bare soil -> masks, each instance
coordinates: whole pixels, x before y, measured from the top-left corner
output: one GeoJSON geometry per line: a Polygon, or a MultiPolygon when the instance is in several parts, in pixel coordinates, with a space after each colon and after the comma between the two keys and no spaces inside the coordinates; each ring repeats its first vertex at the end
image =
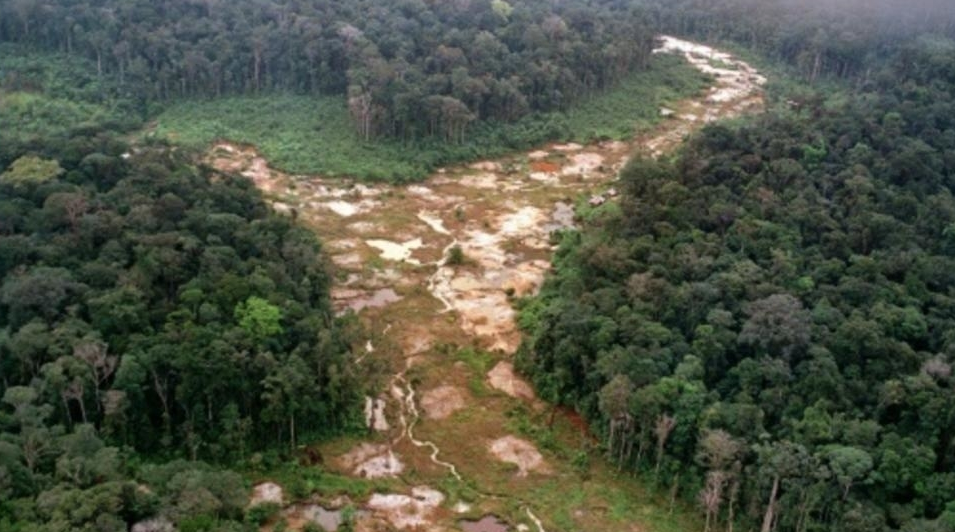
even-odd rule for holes
{"type": "Polygon", "coordinates": [[[530,472],[545,473],[550,473],[551,469],[545,462],[543,457],[534,445],[527,441],[513,436],[505,436],[490,443],[488,447],[491,454],[498,460],[516,465],[518,469],[518,476],[526,477],[530,472]]]}
{"type": "Polygon", "coordinates": [[[422,394],[421,405],[426,419],[439,420],[446,419],[456,412],[466,407],[468,399],[466,392],[459,387],[448,385],[443,385],[425,392],[422,394]]]}
{"type": "MultiPolygon", "coordinates": [[[[583,482],[569,462],[511,434],[515,412],[560,431],[562,445],[591,445],[579,419],[541,420],[543,408],[530,385],[515,374],[510,359],[522,341],[512,304],[516,298],[537,293],[551,265],[551,231],[574,227],[573,204],[593,196],[613,202],[616,175],[634,153],[657,157],[678,147],[685,137],[711,121],[761,109],[765,79],[744,62],[711,48],[664,36],[661,52],[678,53],[715,79],[712,89],[692,99],[667,103],[668,115],[655,127],[639,134],[630,142],[611,141],[592,144],[555,144],[495,160],[441,169],[424,182],[408,186],[368,185],[317,176],[293,176],[271,169],[252,147],[222,142],[212,148],[207,161],[220,170],[249,176],[279,212],[293,213],[325,242],[338,283],[331,294],[337,312],[355,312],[368,330],[375,356],[389,359],[396,374],[388,383],[385,395],[371,401],[368,418],[376,443],[361,443],[327,464],[341,473],[368,478],[398,477],[412,487],[397,493],[377,493],[357,503],[368,512],[357,523],[357,530],[400,529],[457,530],[459,502],[482,515],[496,513],[519,530],[551,530],[560,512],[580,530],[650,530],[643,517],[657,511],[649,500],[624,522],[604,510],[619,493],[640,490],[633,481],[619,479],[612,468],[596,459],[588,482],[583,482]],[[464,364],[454,356],[464,346],[491,354],[489,364],[464,364]],[[450,482],[478,497],[465,503],[440,490],[450,482]],[[448,264],[449,251],[456,246],[464,252],[461,264],[448,264]],[[573,502],[566,498],[569,491],[581,494],[573,502]]],[[[333,456],[342,449],[331,442],[322,454],[333,456]]],[[[360,339],[355,352],[368,353],[365,339],[360,339]]],[[[636,505],[632,496],[616,505],[636,505]]],[[[257,491],[254,498],[277,497],[257,491]]]]}

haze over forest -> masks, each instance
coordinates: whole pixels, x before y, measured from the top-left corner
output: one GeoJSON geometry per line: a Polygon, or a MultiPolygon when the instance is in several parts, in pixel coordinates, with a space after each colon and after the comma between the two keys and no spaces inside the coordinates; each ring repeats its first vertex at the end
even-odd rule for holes
{"type": "Polygon", "coordinates": [[[0,0],[0,532],[344,531],[955,532],[955,8],[945,0],[394,0],[0,0]]]}

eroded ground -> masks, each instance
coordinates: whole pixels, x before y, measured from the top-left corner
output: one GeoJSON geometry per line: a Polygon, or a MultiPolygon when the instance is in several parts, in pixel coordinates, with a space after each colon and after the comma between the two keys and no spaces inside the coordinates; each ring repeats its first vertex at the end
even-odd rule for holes
{"type": "MultiPolygon", "coordinates": [[[[394,493],[377,493],[355,504],[363,510],[357,517],[358,530],[459,530],[463,520],[498,515],[514,530],[651,530],[653,501],[618,500],[620,492],[631,498],[638,488],[602,463],[592,465],[584,475],[555,447],[546,449],[521,432],[530,424],[554,421],[528,384],[515,375],[509,360],[520,343],[512,299],[536,293],[550,267],[552,232],[574,226],[574,204],[612,200],[615,174],[635,151],[657,156],[671,150],[702,124],[761,108],[763,78],[746,64],[723,52],[665,36],[659,53],[679,53],[715,80],[708,93],[661,108],[662,122],[651,131],[638,133],[632,142],[550,145],[528,153],[441,170],[424,182],[409,186],[362,185],[310,176],[291,176],[271,169],[253,148],[221,143],[211,150],[208,162],[222,170],[241,173],[254,181],[279,212],[293,213],[321,237],[334,264],[337,281],[331,295],[339,312],[356,311],[375,340],[363,349],[390,358],[397,373],[379,397],[367,399],[366,418],[370,426],[370,440],[344,450],[331,443],[325,452],[335,457],[327,465],[344,474],[368,478],[400,477],[405,487],[394,493]]],[[[300,502],[286,509],[292,530],[309,521],[336,522],[324,509],[300,502]]],[[[590,441],[563,417],[554,426],[566,428],[560,441],[574,447],[590,441]]],[[[271,484],[256,491],[259,500],[283,500],[271,484]]]]}

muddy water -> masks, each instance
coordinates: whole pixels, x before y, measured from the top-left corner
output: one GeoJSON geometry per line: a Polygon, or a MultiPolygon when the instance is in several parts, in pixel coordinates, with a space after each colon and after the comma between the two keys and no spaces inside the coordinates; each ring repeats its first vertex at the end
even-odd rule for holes
{"type": "Polygon", "coordinates": [[[460,524],[461,528],[464,532],[508,532],[509,529],[506,523],[500,520],[497,516],[492,515],[488,515],[477,521],[462,520],[460,524]]]}
{"type": "MultiPolygon", "coordinates": [[[[291,530],[300,530],[309,524],[316,525],[326,532],[337,532],[346,522],[346,513],[344,509],[329,509],[315,503],[303,503],[290,506],[283,511],[282,515],[291,530]]],[[[352,519],[359,520],[367,517],[367,511],[352,512],[352,519]]]]}
{"type": "Polygon", "coordinates": [[[340,310],[346,307],[354,312],[358,313],[367,308],[380,308],[396,302],[402,299],[392,288],[377,289],[379,290],[368,291],[360,289],[337,289],[333,290],[332,295],[333,302],[337,304],[340,310]]]}
{"type": "MultiPolygon", "coordinates": [[[[366,419],[376,430],[375,443],[362,443],[337,459],[341,473],[376,478],[397,477],[420,485],[404,493],[377,494],[362,504],[369,513],[362,519],[402,529],[448,530],[457,526],[446,495],[422,484],[465,480],[476,484],[478,493],[505,492],[519,513],[508,516],[519,530],[543,531],[548,515],[537,516],[518,492],[500,487],[518,481],[527,493],[556,477],[573,478],[568,466],[540,454],[533,444],[507,433],[505,412],[520,404],[536,405],[533,388],[514,374],[509,359],[522,340],[515,323],[514,298],[537,293],[549,269],[552,255],[551,232],[574,226],[574,204],[587,200],[594,204],[613,200],[616,173],[635,152],[656,157],[677,147],[686,136],[711,121],[761,109],[764,78],[742,60],[705,46],[664,36],[659,53],[677,53],[714,78],[713,87],[697,97],[667,104],[659,125],[627,142],[551,145],[500,159],[441,169],[424,182],[409,186],[363,185],[312,176],[293,176],[275,170],[252,148],[223,143],[213,148],[208,159],[214,167],[248,176],[283,212],[293,212],[325,241],[338,280],[331,296],[338,312],[356,311],[375,339],[375,352],[392,357],[397,374],[389,384],[385,406],[371,399],[366,419]],[[452,360],[441,346],[472,346],[493,352],[496,359],[488,375],[475,375],[452,360]],[[489,394],[457,393],[466,402],[437,415],[434,391],[443,386],[473,386],[475,379],[493,391],[489,394]],[[461,248],[463,261],[448,262],[451,249],[461,248]],[[411,382],[425,390],[420,398],[411,382]]],[[[617,529],[612,523],[581,522],[579,529],[617,529]]],[[[472,502],[490,514],[489,500],[472,502]]]]}

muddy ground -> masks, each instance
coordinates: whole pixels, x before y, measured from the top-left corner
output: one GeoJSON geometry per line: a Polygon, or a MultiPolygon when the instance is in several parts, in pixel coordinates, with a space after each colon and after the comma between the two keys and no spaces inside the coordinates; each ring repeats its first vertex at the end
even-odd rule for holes
{"type": "MultiPolygon", "coordinates": [[[[366,419],[372,425],[374,442],[363,443],[336,456],[329,465],[344,474],[369,478],[398,477],[407,482],[403,493],[379,493],[357,504],[362,508],[357,529],[460,530],[461,507],[471,519],[493,513],[507,519],[513,530],[549,531],[569,524],[582,530],[647,530],[640,514],[622,517],[604,511],[619,480],[603,463],[585,481],[562,456],[549,456],[525,436],[517,437],[518,419],[542,417],[547,407],[536,399],[532,388],[515,374],[509,360],[521,341],[512,305],[514,298],[535,294],[547,274],[554,249],[550,235],[574,225],[573,204],[612,201],[614,176],[635,152],[658,156],[678,146],[687,135],[709,122],[761,109],[764,78],[744,62],[711,48],[665,36],[659,53],[678,53],[715,80],[708,92],[661,108],[662,122],[650,131],[635,132],[634,141],[553,145],[495,160],[442,169],[422,183],[409,186],[366,185],[312,176],[294,176],[272,169],[254,148],[222,142],[207,155],[213,167],[247,176],[262,190],[279,212],[293,213],[325,242],[337,280],[331,295],[339,312],[356,312],[368,328],[371,340],[357,350],[389,358],[397,373],[379,397],[367,399],[366,419]],[[454,354],[465,346],[491,353],[488,365],[466,363],[454,354]],[[583,495],[573,503],[558,496],[560,516],[547,497],[556,489],[578,489],[583,495]],[[437,488],[450,482],[468,485],[451,496],[437,488]],[[456,261],[448,261],[452,249],[461,249],[456,261]]],[[[263,486],[255,492],[258,500],[283,500],[277,486],[263,486]]],[[[289,522],[295,530],[308,520],[299,518],[289,522]]]]}

